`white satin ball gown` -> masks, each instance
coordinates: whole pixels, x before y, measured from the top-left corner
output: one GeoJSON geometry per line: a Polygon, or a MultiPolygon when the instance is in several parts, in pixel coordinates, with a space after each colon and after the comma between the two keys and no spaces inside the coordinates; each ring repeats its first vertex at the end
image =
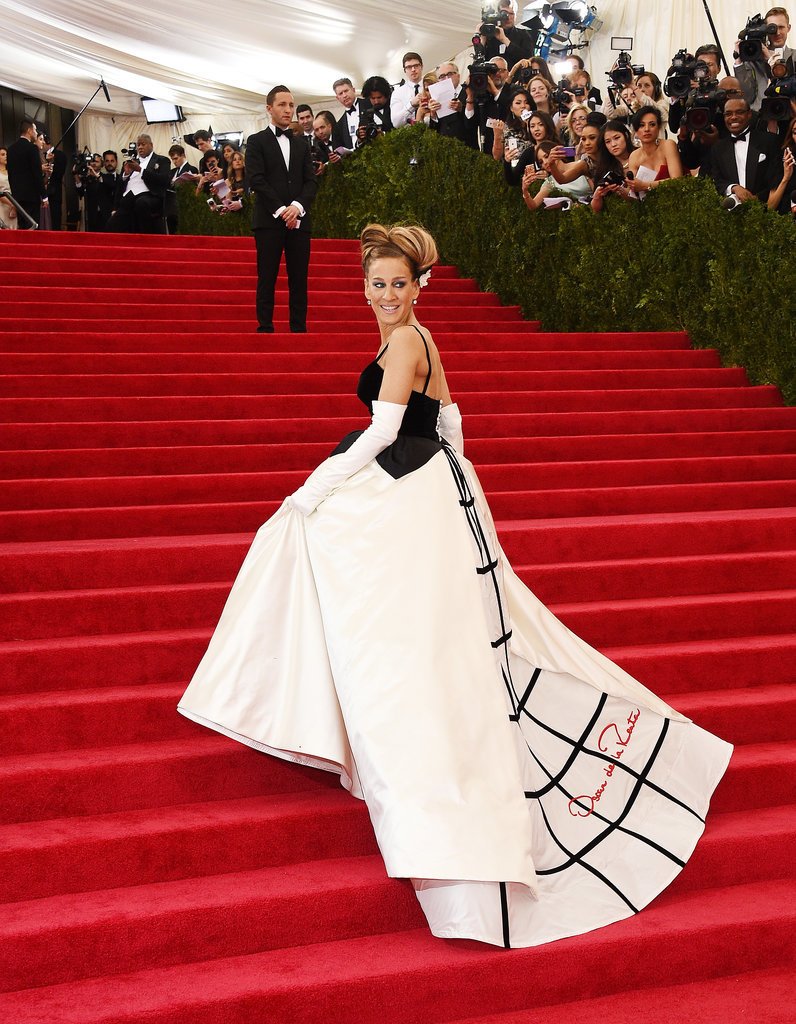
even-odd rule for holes
{"type": "Polygon", "coordinates": [[[410,878],[434,935],[527,947],[587,931],[639,912],[676,877],[702,834],[710,797],[729,763],[732,746],[696,726],[567,629],[516,577],[501,549],[482,489],[463,449],[459,411],[414,391],[405,408],[377,401],[383,370],[376,360],[361,375],[357,393],[374,413],[370,428],[347,436],[300,490],[261,527],[245,559],[208,648],[178,707],[182,715],[269,754],[336,773],[353,796],[366,801],[389,876],[410,878]]]}

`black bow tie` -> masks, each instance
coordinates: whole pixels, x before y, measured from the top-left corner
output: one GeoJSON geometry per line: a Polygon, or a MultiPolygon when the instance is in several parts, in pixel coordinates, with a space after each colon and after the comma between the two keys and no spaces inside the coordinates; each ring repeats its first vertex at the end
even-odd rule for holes
{"type": "Polygon", "coordinates": [[[292,133],[290,129],[282,129],[276,126],[274,129],[277,138],[284,136],[291,137],[292,133]]]}
{"type": "Polygon", "coordinates": [[[746,140],[750,133],[750,129],[747,129],[741,134],[737,136],[733,136],[733,143],[738,143],[746,140]]]}

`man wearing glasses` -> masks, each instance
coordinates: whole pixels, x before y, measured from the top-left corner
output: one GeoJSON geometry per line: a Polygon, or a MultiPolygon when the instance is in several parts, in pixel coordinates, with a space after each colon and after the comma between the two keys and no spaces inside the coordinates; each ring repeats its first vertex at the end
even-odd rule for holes
{"type": "Polygon", "coordinates": [[[458,139],[473,148],[477,148],[476,123],[474,119],[468,119],[465,114],[466,102],[466,88],[460,84],[460,76],[458,66],[452,62],[445,62],[438,67],[437,72],[438,80],[451,79],[455,92],[455,98],[443,113],[440,103],[433,99],[428,103],[432,115],[431,126],[437,128],[441,136],[458,139]]]}
{"type": "Polygon", "coordinates": [[[420,102],[420,95],[422,91],[423,61],[419,54],[411,51],[403,55],[403,68],[405,79],[402,83],[394,88],[391,97],[391,120],[394,128],[401,127],[413,121],[420,102]]]}

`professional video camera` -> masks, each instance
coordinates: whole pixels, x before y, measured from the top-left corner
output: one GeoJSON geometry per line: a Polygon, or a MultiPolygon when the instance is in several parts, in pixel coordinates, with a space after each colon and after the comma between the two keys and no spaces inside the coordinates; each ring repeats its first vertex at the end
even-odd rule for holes
{"type": "Polygon", "coordinates": [[[680,49],[674,56],[667,72],[663,87],[664,94],[672,98],[682,98],[688,95],[692,88],[692,81],[695,77],[695,70],[699,62],[707,69],[707,65],[697,60],[686,49],[680,49]]]}
{"type": "Polygon", "coordinates": [[[480,35],[489,38],[494,37],[499,26],[505,28],[509,20],[507,12],[498,10],[496,4],[492,3],[483,3],[481,11],[481,24],[479,30],[480,35]]]}
{"type": "Polygon", "coordinates": [[[127,159],[129,161],[138,159],[138,153],[137,142],[131,141],[126,148],[122,148],[121,152],[127,159]]]}
{"type": "Polygon", "coordinates": [[[72,174],[78,176],[84,181],[91,177],[91,173],[89,165],[93,155],[87,146],[83,150],[74,154],[72,160],[72,174]]]}
{"type": "Polygon", "coordinates": [[[642,65],[633,65],[631,55],[625,51],[621,51],[617,57],[616,66],[613,70],[606,72],[611,82],[616,88],[621,89],[625,88],[633,83],[634,78],[645,73],[645,67],[642,65]]]}
{"type": "Polygon", "coordinates": [[[709,70],[704,62],[698,61],[695,71],[697,81],[697,87],[689,92],[686,107],[684,123],[689,132],[703,131],[712,123],[717,112],[723,105],[726,99],[726,92],[718,87],[718,80],[711,78],[709,70]]]}
{"type": "Polygon", "coordinates": [[[760,116],[763,121],[770,120],[782,122],[789,121],[793,115],[790,101],[796,98],[796,74],[787,77],[775,79],[766,89],[760,108],[760,116]]]}
{"type": "Polygon", "coordinates": [[[475,35],[472,40],[474,62],[468,66],[469,78],[469,86],[472,92],[474,104],[479,105],[488,102],[492,95],[489,86],[489,76],[495,73],[499,70],[497,65],[486,60],[486,51],[480,40],[480,36],[475,35]]]}
{"type": "Polygon", "coordinates": [[[365,134],[362,143],[369,142],[378,137],[382,132],[381,126],[375,121],[375,112],[371,107],[361,112],[359,123],[359,128],[365,128],[365,134]]]}
{"type": "Polygon", "coordinates": [[[775,35],[779,30],[778,25],[771,23],[767,24],[764,18],[758,14],[748,19],[746,26],[739,34],[739,43],[738,50],[734,57],[744,62],[752,62],[764,59],[763,50],[771,36],[775,35]]]}

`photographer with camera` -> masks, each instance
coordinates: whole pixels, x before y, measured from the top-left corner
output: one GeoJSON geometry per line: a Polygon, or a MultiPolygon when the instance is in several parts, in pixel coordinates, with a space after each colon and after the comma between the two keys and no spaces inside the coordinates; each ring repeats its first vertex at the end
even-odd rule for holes
{"type": "Polygon", "coordinates": [[[720,194],[728,198],[727,208],[731,209],[743,202],[755,200],[768,203],[772,191],[780,184],[783,173],[783,152],[777,137],[765,131],[751,128],[752,114],[751,107],[745,98],[732,98],[725,100],[724,117],[729,136],[716,142],[711,151],[710,174],[720,194]]]}
{"type": "Polygon", "coordinates": [[[311,154],[316,177],[323,175],[328,165],[341,162],[341,157],[332,147],[332,134],[335,124],[335,118],[329,110],[322,110],[315,116],[313,124],[313,132],[314,138],[311,149],[311,154]]]}
{"type": "Polygon", "coordinates": [[[152,138],[147,134],[141,133],[135,144],[122,151],[125,156],[121,178],[117,187],[115,208],[104,230],[111,232],[162,234],[166,232],[165,213],[165,195],[171,180],[171,168],[169,159],[154,152],[152,138]]]}
{"type": "Polygon", "coordinates": [[[477,118],[476,122],[481,133],[481,151],[491,155],[494,143],[493,122],[504,119],[508,110],[511,98],[511,91],[506,85],[508,77],[508,66],[505,58],[497,57],[487,63],[481,60],[480,43],[476,50],[475,63],[469,66],[470,78],[466,91],[465,117],[469,119],[477,118]]]}
{"type": "Polygon", "coordinates": [[[516,26],[516,7],[512,0],[500,0],[496,7],[491,3],[482,4],[481,21],[477,34],[480,35],[486,61],[491,61],[496,57],[501,57],[506,60],[508,68],[513,68],[521,59],[530,59],[534,52],[538,33],[516,26]]]}
{"type": "Polygon", "coordinates": [[[365,81],[362,88],[362,96],[370,105],[361,114],[356,133],[356,145],[360,146],[375,139],[394,128],[391,120],[390,99],[392,88],[385,78],[378,76],[372,76],[365,81]]]}
{"type": "Polygon", "coordinates": [[[644,107],[655,107],[661,115],[661,138],[667,138],[666,131],[669,120],[670,103],[664,94],[660,79],[656,74],[645,70],[632,80],[630,84],[621,90],[614,105],[610,96],[603,106],[603,112],[609,120],[621,119],[625,124],[629,124],[633,116],[644,107]]]}
{"type": "Polygon", "coordinates": [[[115,192],[110,196],[110,206],[105,217],[102,216],[101,208],[102,188],[102,158],[97,154],[92,155],[85,148],[82,152],[75,154],[71,169],[78,199],[83,201],[84,229],[91,232],[103,230],[112,209],[115,192]]]}
{"type": "MultiPolygon", "coordinates": [[[[788,34],[790,30],[790,19],[785,7],[772,7],[762,18],[758,15],[748,19],[746,27],[739,35],[735,52],[735,76],[739,80],[743,94],[753,110],[760,110],[771,83],[781,79],[793,79],[796,74],[796,51],[787,45],[788,34]]],[[[796,85],[784,95],[796,96],[796,85]]]]}

